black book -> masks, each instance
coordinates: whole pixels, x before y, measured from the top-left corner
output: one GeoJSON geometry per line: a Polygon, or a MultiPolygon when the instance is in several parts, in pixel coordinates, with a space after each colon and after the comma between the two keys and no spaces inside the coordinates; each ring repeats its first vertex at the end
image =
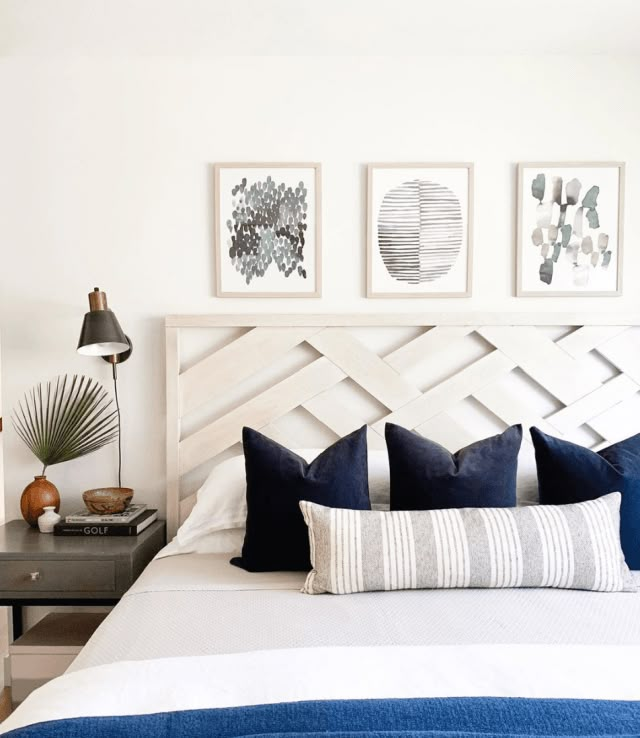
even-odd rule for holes
{"type": "Polygon", "coordinates": [[[133,536],[139,534],[153,523],[158,518],[158,510],[147,509],[135,519],[133,523],[126,524],[118,523],[106,523],[102,524],[92,523],[72,523],[60,522],[54,526],[54,535],[69,536],[84,536],[89,537],[112,536],[133,536]]]}

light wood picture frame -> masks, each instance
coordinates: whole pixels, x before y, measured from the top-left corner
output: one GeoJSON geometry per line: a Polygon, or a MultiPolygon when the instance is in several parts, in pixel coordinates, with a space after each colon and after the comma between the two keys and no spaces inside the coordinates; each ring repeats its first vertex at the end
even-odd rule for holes
{"type": "Polygon", "coordinates": [[[473,251],[473,194],[474,164],[457,163],[372,163],[368,165],[367,226],[367,298],[427,298],[470,297],[472,293],[473,251]]]}
{"type": "Polygon", "coordinates": [[[622,295],[623,263],[624,191],[625,167],[624,162],[524,162],[518,164],[517,179],[516,297],[613,297],[622,295]]]}
{"type": "Polygon", "coordinates": [[[219,163],[214,165],[216,295],[220,297],[321,297],[322,290],[321,165],[317,163],[219,163]]]}

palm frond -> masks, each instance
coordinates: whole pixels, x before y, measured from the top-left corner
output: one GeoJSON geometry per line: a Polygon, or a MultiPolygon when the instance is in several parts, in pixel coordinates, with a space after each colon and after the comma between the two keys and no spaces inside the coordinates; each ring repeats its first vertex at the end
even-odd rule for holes
{"type": "Polygon", "coordinates": [[[116,440],[118,436],[118,425],[117,410],[111,410],[112,402],[100,383],[90,377],[74,375],[70,380],[66,374],[44,384],[39,384],[27,393],[14,411],[12,418],[13,425],[19,437],[42,463],[44,467],[68,461],[95,451],[116,440]]]}

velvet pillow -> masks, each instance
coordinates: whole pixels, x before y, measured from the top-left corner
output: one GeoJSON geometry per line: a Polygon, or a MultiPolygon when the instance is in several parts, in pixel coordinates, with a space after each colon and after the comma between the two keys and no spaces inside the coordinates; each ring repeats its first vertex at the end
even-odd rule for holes
{"type": "Polygon", "coordinates": [[[516,479],[518,454],[522,438],[522,429],[520,425],[511,426],[501,434],[476,442],[452,454],[442,446],[418,434],[387,422],[385,432],[390,465],[390,510],[426,510],[473,507],[512,507],[516,505],[516,479]]]}
{"type": "Polygon", "coordinates": [[[309,464],[298,455],[260,433],[245,427],[243,433],[247,488],[247,507],[246,530],[241,556],[231,559],[231,563],[253,572],[289,570],[308,571],[311,567],[307,529],[299,505],[300,500],[307,500],[330,507],[364,510],[370,510],[368,478],[366,425],[326,449],[309,464]]]}
{"type": "Polygon", "coordinates": [[[622,493],[621,512],[621,541],[627,564],[632,569],[640,569],[640,433],[596,452],[579,445],[547,435],[533,426],[530,430],[535,450],[540,504],[566,504],[596,499],[603,495],[616,491],[622,493]]]}

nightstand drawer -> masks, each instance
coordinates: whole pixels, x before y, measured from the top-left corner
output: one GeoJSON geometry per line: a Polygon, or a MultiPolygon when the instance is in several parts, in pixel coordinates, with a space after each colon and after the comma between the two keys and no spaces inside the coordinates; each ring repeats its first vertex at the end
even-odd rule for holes
{"type": "Polygon", "coordinates": [[[10,566],[6,560],[0,568],[0,589],[17,592],[115,592],[115,561],[89,560],[80,561],[74,560],[12,560],[10,566]]]}

